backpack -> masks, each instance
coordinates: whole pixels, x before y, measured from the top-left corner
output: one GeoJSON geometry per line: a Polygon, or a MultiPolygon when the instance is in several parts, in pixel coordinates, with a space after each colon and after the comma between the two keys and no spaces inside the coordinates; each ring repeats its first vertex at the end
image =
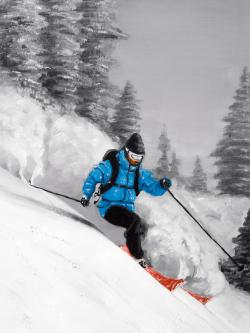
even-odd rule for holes
{"type": "MultiPolygon", "coordinates": [[[[119,164],[115,154],[117,154],[119,150],[113,149],[109,149],[104,155],[102,160],[104,161],[109,160],[111,164],[112,170],[111,178],[110,179],[108,183],[100,185],[99,190],[100,195],[104,194],[106,192],[112,187],[114,186],[118,175],[119,169],[119,164]]],[[[137,168],[135,172],[134,187],[133,185],[134,190],[135,188],[136,196],[138,196],[140,192],[139,189],[139,168],[137,168]]],[[[124,188],[127,188],[125,185],[124,188]]]]}

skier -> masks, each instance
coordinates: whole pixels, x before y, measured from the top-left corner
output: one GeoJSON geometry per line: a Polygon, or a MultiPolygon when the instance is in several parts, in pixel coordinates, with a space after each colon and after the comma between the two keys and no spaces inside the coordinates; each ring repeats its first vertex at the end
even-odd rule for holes
{"type": "Polygon", "coordinates": [[[141,233],[143,226],[139,215],[135,213],[135,207],[134,203],[137,196],[142,190],[154,196],[160,196],[164,194],[172,184],[171,180],[166,177],[159,180],[155,179],[150,171],[144,169],[141,164],[145,155],[145,151],[144,144],[141,137],[138,133],[134,133],[120,150],[110,150],[105,154],[102,162],[92,169],[85,181],[82,188],[83,196],[80,203],[85,207],[88,206],[97,184],[101,184],[99,190],[100,199],[98,205],[100,215],[111,224],[125,228],[125,232],[126,244],[132,255],[138,262],[144,268],[148,266],[141,244],[141,233]]]}

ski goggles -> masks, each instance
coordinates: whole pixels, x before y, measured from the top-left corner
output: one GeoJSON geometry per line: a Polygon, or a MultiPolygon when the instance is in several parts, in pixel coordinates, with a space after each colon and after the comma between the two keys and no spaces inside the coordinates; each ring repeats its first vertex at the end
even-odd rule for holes
{"type": "Polygon", "coordinates": [[[133,160],[134,161],[139,163],[140,162],[141,162],[144,157],[144,155],[142,154],[138,154],[134,153],[127,148],[125,148],[126,151],[128,155],[129,159],[133,160]]]}

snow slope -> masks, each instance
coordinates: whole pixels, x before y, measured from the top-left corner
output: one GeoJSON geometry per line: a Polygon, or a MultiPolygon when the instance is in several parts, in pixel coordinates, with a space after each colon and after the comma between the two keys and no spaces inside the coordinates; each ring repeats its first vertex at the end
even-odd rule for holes
{"type": "MultiPolygon", "coordinates": [[[[110,332],[141,332],[145,333],[170,332],[219,332],[240,332],[224,321],[180,289],[172,294],[158,284],[140,267],[101,233],[91,226],[75,211],[57,198],[33,188],[0,169],[0,191],[1,213],[0,244],[1,267],[0,284],[0,331],[5,333],[30,332],[110,332]]],[[[217,301],[217,307],[222,307],[217,301]]]]}
{"type": "MultiPolygon", "coordinates": [[[[37,185],[80,198],[82,181],[93,165],[99,161],[106,150],[114,146],[110,139],[91,124],[73,115],[63,115],[49,109],[44,112],[41,106],[22,92],[1,84],[0,95],[0,165],[21,178],[22,182],[0,168],[0,204],[1,208],[0,247],[1,264],[0,269],[0,332],[112,332],[231,332],[246,332],[250,324],[249,314],[250,306],[249,295],[229,287],[218,267],[218,262],[226,257],[189,218],[169,195],[159,198],[152,198],[142,193],[137,201],[138,213],[149,223],[149,230],[143,246],[157,269],[166,274],[187,279],[186,288],[207,295],[214,295],[213,301],[204,307],[180,288],[171,294],[157,283],[114,245],[123,242],[123,230],[104,222],[99,216],[95,207],[83,209],[79,204],[65,200],[61,201],[56,197],[31,187],[23,182],[30,179],[37,185]],[[105,235],[95,229],[93,225],[102,230],[105,235]],[[92,221],[93,226],[87,221],[86,217],[92,221]]],[[[250,205],[250,201],[243,198],[204,196],[195,196],[173,186],[174,193],[229,252],[233,255],[232,237],[236,235],[250,205]]]]}

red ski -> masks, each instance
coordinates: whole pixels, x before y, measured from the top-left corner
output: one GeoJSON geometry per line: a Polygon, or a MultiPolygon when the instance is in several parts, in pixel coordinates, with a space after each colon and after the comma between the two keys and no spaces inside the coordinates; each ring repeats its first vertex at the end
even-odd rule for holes
{"type": "Polygon", "coordinates": [[[207,296],[203,296],[199,294],[197,294],[191,291],[189,291],[184,288],[183,289],[193,297],[200,302],[205,305],[208,301],[212,299],[212,297],[207,296]]]}
{"type": "MultiPolygon", "coordinates": [[[[182,279],[177,279],[166,276],[158,272],[151,267],[149,267],[145,269],[148,273],[162,285],[170,291],[173,291],[176,287],[181,286],[186,282],[182,279]]],[[[182,287],[185,291],[193,297],[200,302],[205,305],[212,297],[203,296],[195,293],[191,291],[189,291],[182,287]]],[[[132,257],[131,253],[126,245],[123,245],[119,247],[132,257]]]]}
{"type": "MultiPolygon", "coordinates": [[[[177,279],[168,277],[158,272],[151,267],[149,267],[145,269],[148,273],[162,285],[170,291],[172,291],[178,286],[183,284],[185,280],[181,279],[177,279]]],[[[122,245],[121,248],[124,251],[131,256],[132,256],[129,250],[126,245],[122,245]]]]}
{"type": "Polygon", "coordinates": [[[165,287],[170,291],[172,291],[178,286],[182,285],[184,282],[184,280],[182,279],[177,279],[168,277],[156,271],[151,267],[144,269],[161,284],[165,287]]]}

